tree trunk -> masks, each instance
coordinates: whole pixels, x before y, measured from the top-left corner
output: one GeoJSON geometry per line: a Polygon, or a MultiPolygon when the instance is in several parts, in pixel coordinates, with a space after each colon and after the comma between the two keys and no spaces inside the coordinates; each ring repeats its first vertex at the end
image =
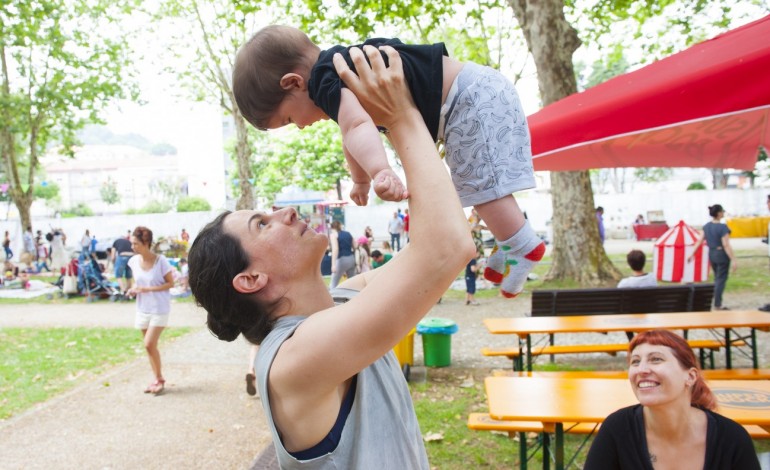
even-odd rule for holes
{"type": "Polygon", "coordinates": [[[251,151],[248,144],[248,131],[245,120],[237,110],[232,113],[235,125],[237,142],[236,145],[236,151],[240,194],[235,209],[240,210],[244,209],[249,210],[255,208],[254,194],[252,182],[251,161],[251,151]]]}
{"type": "Polygon", "coordinates": [[[711,169],[712,177],[713,189],[726,189],[727,185],[727,180],[728,178],[723,169],[719,168],[711,169]]]}
{"type": "MultiPolygon", "coordinates": [[[[546,276],[546,280],[569,279],[584,285],[599,285],[620,279],[621,274],[611,263],[602,246],[595,217],[593,194],[588,171],[551,172],[553,215],[553,247],[551,268],[546,276]]],[[[564,0],[508,0],[521,27],[536,65],[539,87],[544,106],[577,92],[577,88],[572,59],[573,52],[581,45],[576,31],[564,18],[564,0]]]]}

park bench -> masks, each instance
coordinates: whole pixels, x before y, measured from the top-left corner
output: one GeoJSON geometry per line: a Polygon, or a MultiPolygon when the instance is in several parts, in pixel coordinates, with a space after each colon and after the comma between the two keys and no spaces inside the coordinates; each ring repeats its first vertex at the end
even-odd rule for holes
{"type": "Polygon", "coordinates": [[[557,316],[648,313],[710,311],[713,297],[714,283],[704,283],[640,288],[601,288],[550,290],[536,290],[532,291],[531,316],[557,316]]]}
{"type": "MultiPolygon", "coordinates": [[[[623,370],[601,370],[595,371],[579,370],[557,371],[516,371],[496,369],[492,371],[491,375],[495,377],[530,377],[563,378],[604,378],[627,379],[627,371],[623,370]]],[[[740,369],[702,369],[701,373],[705,380],[766,380],[770,379],[770,369],[757,369],[744,368],[740,369]]]]}
{"type": "MultiPolygon", "coordinates": [[[[468,418],[467,427],[472,430],[506,432],[510,438],[514,438],[518,433],[519,439],[519,448],[520,468],[525,469],[528,458],[527,445],[527,433],[538,433],[541,439],[545,439],[550,431],[546,429],[542,422],[532,421],[522,421],[500,420],[494,419],[487,413],[471,413],[468,418]]],[[[564,423],[564,432],[570,434],[579,434],[591,436],[599,429],[600,423],[564,423]]],[[[770,434],[760,426],[754,425],[743,425],[752,439],[770,439],[770,434]]]]}
{"type": "MultiPolygon", "coordinates": [[[[710,311],[713,297],[714,283],[703,283],[641,288],[598,288],[551,290],[533,290],[530,317],[548,316],[603,315],[616,314],[685,312],[710,311]]],[[[555,345],[555,338],[552,333],[549,337],[549,345],[533,349],[532,356],[549,355],[552,363],[556,354],[604,353],[614,355],[627,349],[627,344],[605,344],[555,345]]],[[[706,357],[709,357],[712,368],[714,363],[713,352],[724,346],[724,342],[717,340],[700,340],[691,344],[691,348],[699,350],[701,368],[705,365],[706,357]]],[[[483,348],[482,353],[487,356],[506,356],[514,361],[514,366],[520,353],[518,347],[506,348],[483,348]]],[[[734,347],[741,344],[733,342],[734,347]]],[[[627,333],[629,339],[633,336],[627,333]]]]}
{"type": "MultiPolygon", "coordinates": [[[[561,354],[606,353],[614,356],[619,352],[626,352],[628,348],[628,343],[610,343],[606,344],[546,345],[532,348],[532,356],[552,355],[561,354]]],[[[725,341],[714,339],[704,339],[700,340],[687,340],[690,347],[699,351],[701,369],[705,369],[706,358],[708,357],[712,370],[714,366],[714,361],[713,352],[720,349],[725,346],[725,341]]],[[[495,357],[504,356],[514,361],[519,358],[521,353],[517,345],[516,347],[502,347],[498,348],[486,347],[482,348],[482,354],[489,357],[495,357]]],[[[734,346],[744,346],[747,344],[742,340],[734,340],[730,342],[734,346]]]]}

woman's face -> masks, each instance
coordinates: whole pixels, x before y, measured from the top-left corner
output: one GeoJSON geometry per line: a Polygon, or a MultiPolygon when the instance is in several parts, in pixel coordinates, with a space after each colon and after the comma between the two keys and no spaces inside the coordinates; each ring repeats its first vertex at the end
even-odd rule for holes
{"type": "Polygon", "coordinates": [[[686,398],[688,404],[690,397],[689,387],[696,381],[697,373],[694,368],[686,369],[681,366],[670,348],[666,346],[647,344],[639,344],[631,353],[628,376],[635,395],[640,403],[645,406],[662,405],[686,398]]]}
{"type": "Polygon", "coordinates": [[[131,238],[131,242],[132,250],[134,253],[138,253],[140,254],[145,252],[148,251],[149,247],[140,241],[137,237],[132,235],[131,238]]]}
{"type": "Polygon", "coordinates": [[[286,208],[269,214],[263,212],[244,210],[235,212],[227,216],[223,223],[224,231],[238,239],[250,259],[249,268],[275,276],[282,272],[291,277],[300,272],[311,269],[320,271],[320,262],[327,246],[327,237],[312,230],[305,222],[298,219],[296,209],[286,208]]]}

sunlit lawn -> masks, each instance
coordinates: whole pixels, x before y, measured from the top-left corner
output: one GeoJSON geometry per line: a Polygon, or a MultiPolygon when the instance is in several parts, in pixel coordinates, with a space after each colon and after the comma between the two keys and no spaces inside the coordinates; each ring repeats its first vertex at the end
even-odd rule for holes
{"type": "MultiPolygon", "coordinates": [[[[129,328],[60,328],[42,329],[20,328],[0,328],[0,408],[0,420],[5,419],[53,396],[69,390],[118,364],[125,363],[145,354],[138,330],[129,328]]],[[[189,332],[191,328],[168,328],[161,337],[161,345],[189,332]]]]}

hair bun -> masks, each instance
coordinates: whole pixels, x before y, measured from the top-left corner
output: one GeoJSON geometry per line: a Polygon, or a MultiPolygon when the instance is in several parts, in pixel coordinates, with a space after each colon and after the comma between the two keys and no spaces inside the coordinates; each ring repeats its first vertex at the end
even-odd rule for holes
{"type": "Polygon", "coordinates": [[[216,320],[210,313],[207,317],[207,324],[210,331],[220,340],[231,342],[237,338],[241,332],[240,328],[236,325],[229,323],[216,320]]]}

